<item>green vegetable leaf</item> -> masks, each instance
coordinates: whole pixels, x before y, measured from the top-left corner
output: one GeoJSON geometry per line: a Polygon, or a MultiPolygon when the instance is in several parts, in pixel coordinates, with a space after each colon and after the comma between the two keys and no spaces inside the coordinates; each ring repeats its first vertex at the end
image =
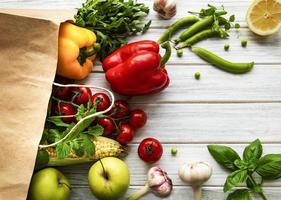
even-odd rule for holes
{"type": "Polygon", "coordinates": [[[233,172],[228,176],[224,185],[224,192],[226,192],[230,190],[234,187],[241,183],[243,183],[247,180],[248,174],[247,175],[247,170],[243,169],[241,170],[237,170],[233,172]]]}
{"type": "Polygon", "coordinates": [[[250,200],[252,199],[250,195],[249,190],[245,189],[240,189],[236,190],[228,195],[227,199],[225,200],[250,200]]]}
{"type": "Polygon", "coordinates": [[[65,158],[70,154],[71,150],[71,146],[66,142],[61,142],[63,143],[59,143],[56,147],[56,150],[58,159],[63,159],[65,158]]]}
{"type": "Polygon", "coordinates": [[[48,121],[54,124],[58,127],[69,127],[70,125],[71,124],[64,123],[62,120],[61,116],[51,116],[53,117],[48,117],[47,120],[48,121]]]}
{"type": "Polygon", "coordinates": [[[103,134],[104,130],[104,129],[101,125],[97,124],[97,125],[89,127],[87,133],[88,134],[94,136],[98,136],[103,134]]]}
{"type": "Polygon", "coordinates": [[[236,151],[229,147],[221,145],[208,145],[208,149],[210,153],[217,162],[224,167],[230,170],[230,171],[234,171],[238,169],[234,164],[234,161],[238,159],[241,160],[239,156],[236,151]]]}
{"type": "Polygon", "coordinates": [[[261,156],[263,151],[262,145],[259,139],[257,139],[251,143],[244,149],[243,156],[243,160],[249,163],[257,161],[261,156]]]}
{"type": "Polygon", "coordinates": [[[234,22],[235,20],[235,15],[231,15],[229,18],[230,23],[231,22],[234,22]]]}
{"type": "Polygon", "coordinates": [[[95,146],[93,142],[91,140],[89,136],[85,135],[84,134],[82,138],[83,138],[82,146],[84,150],[87,154],[92,155],[95,153],[95,146]]]}
{"type": "Polygon", "coordinates": [[[77,109],[76,119],[79,121],[80,120],[86,116],[86,110],[84,105],[82,104],[80,105],[79,106],[77,109]]]}
{"type": "Polygon", "coordinates": [[[259,175],[263,177],[263,179],[270,180],[277,179],[281,177],[281,154],[269,154],[264,156],[259,160],[258,165],[256,169],[256,171],[259,175]]]}
{"type": "Polygon", "coordinates": [[[60,134],[59,130],[55,129],[49,129],[47,134],[47,138],[46,138],[49,144],[53,143],[61,139],[61,132],[60,134]]]}

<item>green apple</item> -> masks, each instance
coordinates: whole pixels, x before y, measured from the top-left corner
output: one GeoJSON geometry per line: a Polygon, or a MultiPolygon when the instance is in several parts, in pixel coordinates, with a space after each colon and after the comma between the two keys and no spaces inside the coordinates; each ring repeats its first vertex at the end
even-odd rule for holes
{"type": "Polygon", "coordinates": [[[70,196],[70,183],[69,181],[61,172],[54,168],[46,168],[44,169],[39,171],[33,175],[29,189],[28,199],[31,200],[68,200],[70,196]]]}
{"type": "Polygon", "coordinates": [[[130,181],[130,177],[128,168],[125,162],[117,158],[113,157],[106,157],[96,162],[90,169],[88,176],[89,184],[93,194],[100,200],[116,200],[122,197],[126,192],[129,186],[130,181]]]}

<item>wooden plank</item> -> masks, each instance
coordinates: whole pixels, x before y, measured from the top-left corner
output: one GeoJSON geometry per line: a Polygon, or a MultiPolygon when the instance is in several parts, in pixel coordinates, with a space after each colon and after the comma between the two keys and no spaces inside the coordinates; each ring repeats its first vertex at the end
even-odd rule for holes
{"type": "MultiPolygon", "coordinates": [[[[149,193],[140,199],[145,200],[158,200],[162,199],[169,200],[179,200],[184,199],[189,200],[193,199],[193,193],[191,188],[187,187],[174,187],[173,192],[170,196],[166,198],[162,198],[158,197],[151,193],[149,193]]],[[[207,200],[214,200],[225,199],[227,195],[228,194],[223,194],[222,188],[220,187],[203,187],[202,190],[202,199],[207,200]]],[[[89,188],[90,187],[85,186],[85,187],[72,187],[71,200],[91,199],[96,200],[96,199],[92,194],[89,188]]],[[[265,187],[264,192],[267,198],[271,200],[280,200],[281,190],[278,188],[266,188],[265,187]]],[[[125,200],[131,193],[140,189],[140,185],[135,187],[130,187],[127,193],[124,198],[121,199],[125,200]]],[[[255,195],[255,200],[260,200],[262,199],[255,195]]]]}
{"type": "MultiPolygon", "coordinates": [[[[281,80],[279,74],[281,74],[281,67],[278,65],[256,65],[254,69],[249,73],[242,75],[233,75],[207,65],[168,65],[167,67],[170,79],[170,85],[163,92],[156,94],[147,96],[133,97],[129,101],[137,103],[150,103],[156,102],[160,103],[175,102],[179,102],[183,103],[190,102],[264,102],[281,101],[281,95],[280,90],[281,80]],[[201,75],[200,81],[194,78],[194,73],[198,71],[201,75]]],[[[91,84],[111,88],[105,79],[104,73],[91,73],[86,80],[81,81],[81,83],[91,84]]]]}
{"type": "MultiPolygon", "coordinates": [[[[164,144],[163,147],[164,151],[162,159],[158,163],[154,164],[160,166],[165,170],[166,170],[172,180],[174,185],[185,185],[178,177],[178,169],[180,165],[190,160],[197,161],[206,161],[210,163],[213,168],[213,174],[210,180],[206,182],[205,186],[221,186],[224,184],[226,177],[228,173],[223,168],[219,166],[216,162],[210,155],[207,149],[207,144],[183,144],[164,144]],[[172,156],[170,152],[171,147],[177,147],[179,153],[175,156],[172,156]]],[[[147,170],[151,167],[138,158],[137,149],[138,145],[132,144],[134,145],[130,145],[130,152],[128,156],[125,161],[128,165],[131,172],[131,185],[134,186],[144,185],[146,181],[146,176],[147,170]]],[[[78,165],[71,167],[60,167],[60,170],[68,177],[69,177],[73,185],[81,185],[86,186],[88,183],[87,175],[88,177],[88,171],[91,165],[90,163],[85,165],[78,165]]],[[[265,154],[270,153],[281,153],[280,145],[270,144],[263,145],[265,154]]],[[[266,182],[264,182],[264,186],[269,187],[281,187],[281,180],[266,182]]],[[[241,155],[243,150],[246,145],[236,144],[228,145],[234,148],[241,155]]],[[[153,135],[153,136],[158,138],[158,135],[153,135]]]]}

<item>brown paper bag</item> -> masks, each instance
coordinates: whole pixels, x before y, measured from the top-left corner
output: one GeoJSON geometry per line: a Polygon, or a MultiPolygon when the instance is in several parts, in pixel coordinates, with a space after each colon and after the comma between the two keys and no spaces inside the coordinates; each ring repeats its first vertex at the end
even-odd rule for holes
{"type": "Polygon", "coordinates": [[[53,80],[56,72],[57,56],[57,48],[58,26],[51,21],[39,19],[24,17],[0,13],[0,106],[0,188],[0,200],[25,200],[27,195],[28,189],[32,174],[38,146],[43,130],[53,80]]]}

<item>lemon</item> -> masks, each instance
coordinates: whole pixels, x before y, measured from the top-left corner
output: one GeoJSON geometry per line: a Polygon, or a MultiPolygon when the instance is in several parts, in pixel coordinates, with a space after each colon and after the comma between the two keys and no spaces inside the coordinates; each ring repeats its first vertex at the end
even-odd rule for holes
{"type": "Polygon", "coordinates": [[[250,30],[259,35],[266,36],[266,35],[270,35],[276,32],[280,29],[281,25],[281,0],[255,0],[251,5],[248,10],[246,19],[247,19],[248,26],[250,30]]]}

